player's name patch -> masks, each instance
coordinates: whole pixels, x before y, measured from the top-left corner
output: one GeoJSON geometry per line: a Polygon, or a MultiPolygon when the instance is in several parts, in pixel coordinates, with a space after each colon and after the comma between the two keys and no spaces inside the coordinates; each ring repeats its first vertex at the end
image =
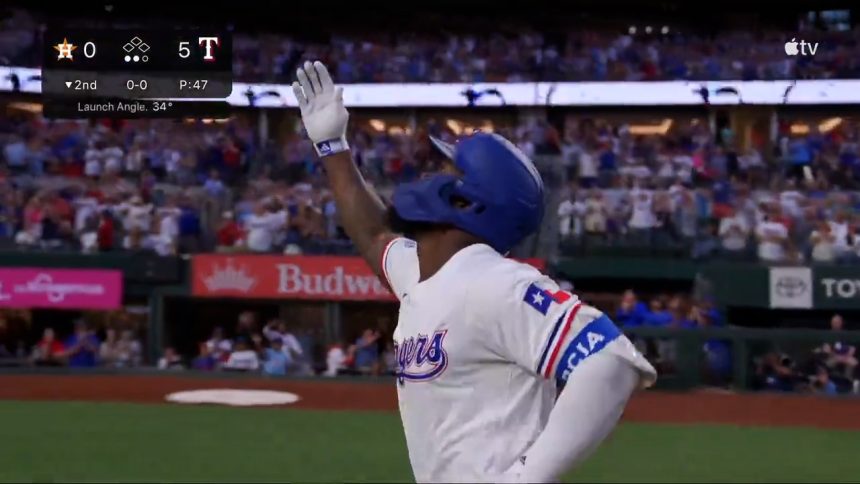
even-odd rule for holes
{"type": "Polygon", "coordinates": [[[444,339],[448,330],[437,331],[431,336],[420,334],[416,337],[410,337],[399,342],[395,341],[394,346],[398,369],[396,374],[399,384],[407,380],[414,381],[431,381],[443,373],[447,367],[448,359],[444,346],[444,339]]]}
{"type": "Polygon", "coordinates": [[[587,358],[601,351],[612,341],[618,338],[622,333],[607,315],[602,315],[589,323],[570,341],[558,362],[555,374],[558,382],[566,382],[575,367],[587,358]]]}

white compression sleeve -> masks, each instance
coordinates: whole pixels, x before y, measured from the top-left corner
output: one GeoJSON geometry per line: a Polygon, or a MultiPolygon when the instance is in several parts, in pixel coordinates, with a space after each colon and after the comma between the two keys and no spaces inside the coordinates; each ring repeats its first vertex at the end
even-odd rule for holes
{"type": "Polygon", "coordinates": [[[622,414],[628,400],[639,384],[639,372],[625,360],[608,353],[598,353],[582,362],[570,375],[566,385],[558,397],[545,428],[527,452],[525,462],[520,474],[519,482],[545,483],[558,481],[563,473],[573,468],[587,458],[612,431],[622,414]]]}

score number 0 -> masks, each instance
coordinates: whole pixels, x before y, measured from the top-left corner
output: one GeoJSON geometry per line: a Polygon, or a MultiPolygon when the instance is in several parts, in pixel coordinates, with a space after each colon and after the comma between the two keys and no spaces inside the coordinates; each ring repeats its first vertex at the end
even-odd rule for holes
{"type": "Polygon", "coordinates": [[[84,44],[83,48],[84,56],[87,58],[92,58],[95,56],[96,52],[96,46],[94,42],[90,41],[89,41],[84,44]]]}

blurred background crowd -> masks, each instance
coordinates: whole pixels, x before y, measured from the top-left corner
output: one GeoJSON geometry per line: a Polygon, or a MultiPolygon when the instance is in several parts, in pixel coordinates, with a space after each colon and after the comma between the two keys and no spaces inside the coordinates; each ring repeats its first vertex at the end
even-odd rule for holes
{"type": "MultiPolygon", "coordinates": [[[[291,253],[350,253],[351,247],[337,224],[335,207],[309,142],[296,133],[278,141],[258,139],[253,122],[238,117],[223,123],[178,123],[156,120],[93,123],[0,116],[0,240],[8,245],[85,251],[140,250],[166,255],[216,250],[291,253]]],[[[615,246],[659,247],[701,258],[721,256],[779,262],[854,262],[860,253],[858,124],[850,119],[837,118],[806,133],[796,133],[792,123],[780,125],[772,152],[754,145],[740,151],[731,128],[715,131],[704,121],[676,122],[662,133],[642,134],[625,123],[578,117],[554,125],[543,121],[489,127],[514,140],[529,155],[549,160],[566,181],[557,188],[564,196],[556,212],[562,251],[570,252],[615,246]]],[[[376,131],[358,123],[349,136],[361,170],[384,196],[395,183],[409,181],[434,168],[436,160],[425,135],[432,134],[453,142],[459,137],[449,127],[431,120],[413,131],[376,131]]]]}

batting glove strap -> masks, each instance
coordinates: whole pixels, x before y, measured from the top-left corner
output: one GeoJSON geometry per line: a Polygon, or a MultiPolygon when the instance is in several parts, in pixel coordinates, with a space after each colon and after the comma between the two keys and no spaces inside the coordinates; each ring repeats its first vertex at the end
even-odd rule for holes
{"type": "Polygon", "coordinates": [[[335,139],[314,143],[314,147],[319,157],[325,157],[349,150],[349,146],[345,137],[345,136],[338,139],[335,139]]]}

